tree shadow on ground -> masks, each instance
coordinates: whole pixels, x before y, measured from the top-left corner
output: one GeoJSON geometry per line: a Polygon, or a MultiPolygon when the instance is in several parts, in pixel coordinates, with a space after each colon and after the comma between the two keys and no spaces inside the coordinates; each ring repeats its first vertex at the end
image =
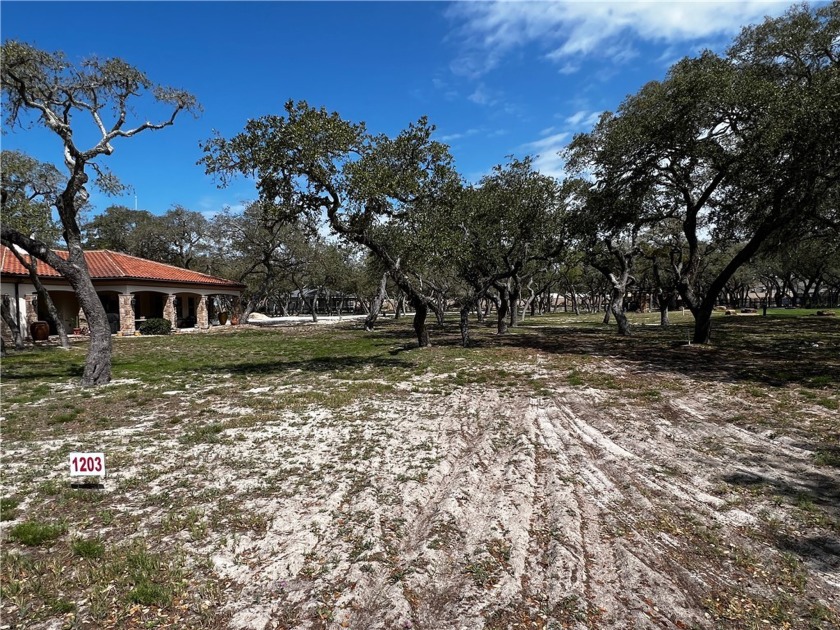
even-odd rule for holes
{"type": "Polygon", "coordinates": [[[814,536],[808,536],[797,538],[785,535],[780,535],[775,538],[775,545],[780,551],[793,554],[799,557],[815,570],[824,573],[840,573],[840,537],[814,536]]]}
{"type": "Polygon", "coordinates": [[[770,542],[780,551],[798,556],[815,570],[823,572],[837,572],[840,568],[840,482],[837,477],[811,471],[795,470],[791,468],[786,471],[780,470],[770,474],[761,474],[754,471],[740,470],[721,476],[721,480],[734,486],[748,489],[752,492],[762,492],[772,497],[776,501],[782,501],[796,508],[803,522],[802,527],[810,530],[809,535],[795,536],[788,532],[772,532],[770,542]],[[795,482],[790,481],[791,476],[795,477],[795,482]]]}
{"type": "Polygon", "coordinates": [[[373,369],[410,369],[413,363],[403,360],[376,355],[363,357],[355,356],[343,356],[312,358],[313,359],[273,360],[221,364],[206,369],[206,371],[218,373],[248,375],[278,373],[294,371],[300,371],[320,374],[373,369]]]}
{"type": "Polygon", "coordinates": [[[71,365],[67,364],[45,364],[47,363],[36,366],[26,366],[21,369],[12,370],[4,369],[2,375],[2,379],[8,381],[19,381],[35,379],[54,380],[81,378],[84,372],[84,363],[71,365]]]}
{"type": "MultiPolygon", "coordinates": [[[[692,330],[689,325],[657,326],[637,326],[631,336],[620,337],[613,326],[535,326],[526,322],[505,335],[496,335],[489,326],[473,327],[471,347],[500,346],[538,350],[559,355],[595,356],[632,362],[642,371],[658,372],[662,371],[675,372],[695,379],[734,382],[749,381],[772,386],[783,386],[793,383],[820,387],[840,382],[840,324],[818,318],[799,318],[777,319],[768,324],[760,318],[750,318],[746,321],[716,320],[713,343],[709,345],[688,344],[692,330]]],[[[438,344],[457,344],[459,337],[456,325],[445,325],[437,329],[438,344]]],[[[539,319],[529,320],[538,324],[539,319]]]]}
{"type": "Polygon", "coordinates": [[[766,492],[795,504],[817,505],[823,508],[829,513],[835,516],[840,516],[840,482],[837,477],[810,471],[789,471],[795,473],[797,480],[796,484],[782,478],[782,471],[776,476],[757,473],[753,471],[740,470],[721,476],[721,480],[727,483],[745,488],[762,489],[766,492]]]}

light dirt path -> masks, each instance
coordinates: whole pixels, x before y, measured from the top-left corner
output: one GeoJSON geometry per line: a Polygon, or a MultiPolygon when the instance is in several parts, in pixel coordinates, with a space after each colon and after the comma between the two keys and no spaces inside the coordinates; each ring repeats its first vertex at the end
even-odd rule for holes
{"type": "MultiPolygon", "coordinates": [[[[385,417],[370,418],[362,443],[353,442],[356,454],[363,448],[368,459],[349,458],[324,496],[270,504],[273,524],[260,540],[241,541],[234,553],[254,559],[248,564],[230,562],[230,550],[216,555],[218,571],[250,595],[233,603],[232,627],[266,628],[285,624],[291,627],[408,628],[560,627],[579,628],[679,628],[720,626],[708,612],[714,597],[743,591],[743,606],[773,598],[773,579],[759,579],[781,552],[749,536],[773,505],[744,506],[720,496],[722,480],[740,475],[758,475],[793,484],[816,473],[806,452],[784,442],[727,424],[701,410],[703,394],[684,394],[669,401],[673,419],[609,407],[598,390],[560,389],[546,398],[467,387],[434,406],[431,400],[392,405],[385,417]]],[[[807,582],[814,601],[836,607],[840,574],[835,557],[811,558],[807,582]]],[[[348,451],[338,440],[332,444],[332,454],[348,451]]]]}
{"type": "MultiPolygon", "coordinates": [[[[131,518],[131,536],[146,538],[151,546],[185,552],[214,594],[207,600],[217,627],[263,630],[282,628],[424,629],[537,628],[830,628],[840,611],[840,476],[836,467],[814,466],[813,450],[803,447],[801,427],[774,429],[729,421],[734,416],[762,413],[738,398],[736,385],[711,381],[701,384],[676,374],[640,374],[605,359],[592,367],[613,377],[649,380],[652,395],[639,398],[646,385],[629,390],[577,386],[534,363],[506,366],[517,382],[435,388],[427,376],[412,376],[394,389],[337,409],[278,410],[265,406],[284,385],[267,377],[236,396],[234,407],[223,396],[211,404],[200,383],[183,395],[206,419],[172,426],[166,414],[94,436],[111,462],[103,499],[118,521],[131,518]],[[206,427],[201,422],[215,423],[216,430],[192,441],[184,438],[206,427]],[[531,378],[540,386],[522,386],[531,378]]],[[[81,446],[70,439],[34,441],[19,449],[8,449],[7,491],[28,497],[27,483],[64,479],[66,464],[63,454],[81,446]]],[[[342,386],[326,378],[309,384],[320,391],[342,386]]]]}

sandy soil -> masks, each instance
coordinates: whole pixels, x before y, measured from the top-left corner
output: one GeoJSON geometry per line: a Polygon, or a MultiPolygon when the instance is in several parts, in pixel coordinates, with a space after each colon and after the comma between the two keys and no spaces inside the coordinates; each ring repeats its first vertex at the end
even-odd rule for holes
{"type": "MultiPolygon", "coordinates": [[[[783,496],[806,496],[837,518],[840,483],[836,468],[816,467],[797,435],[727,422],[734,411],[749,412],[725,384],[697,384],[681,377],[650,374],[652,388],[669,379],[663,398],[655,403],[621,400],[620,393],[554,382],[548,395],[471,384],[441,396],[419,390],[408,396],[360,401],[339,410],[312,409],[302,414],[286,412],[258,425],[225,428],[218,443],[185,446],[175,435],[147,441],[148,423],[98,435],[104,449],[120,462],[105,483],[110,493],[134,478],[152,478],[144,487],[121,492],[121,510],[143,512],[142,521],[150,530],[167,515],[167,505],[149,508],[149,497],[191,493],[206,519],[216,509],[217,499],[201,499],[212,488],[236,505],[229,519],[253,518],[261,524],[252,528],[215,525],[203,539],[174,533],[197,557],[208,556],[221,595],[212,605],[232,628],[332,627],[339,628],[668,628],[775,627],[767,617],[776,598],[797,597],[802,615],[786,622],[789,627],[831,627],[808,617],[811,609],[840,613],[840,541],[820,524],[813,525],[783,496]],[[779,572],[787,566],[798,579],[779,572]]],[[[277,386],[262,382],[230,407],[216,406],[213,420],[243,417],[277,386]]],[[[31,464],[64,444],[43,442],[6,457],[31,464]]],[[[621,376],[628,368],[608,361],[597,368],[621,376]]],[[[545,379],[538,364],[510,368],[545,379]]],[[[58,465],[43,475],[60,476],[58,465]]]]}

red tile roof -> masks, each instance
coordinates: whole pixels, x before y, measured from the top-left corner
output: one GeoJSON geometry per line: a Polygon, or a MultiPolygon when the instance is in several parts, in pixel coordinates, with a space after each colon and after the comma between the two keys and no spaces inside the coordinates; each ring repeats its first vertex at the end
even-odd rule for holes
{"type": "MultiPolygon", "coordinates": [[[[243,289],[244,285],[225,279],[109,250],[85,251],[85,257],[92,280],[147,280],[180,284],[193,284],[210,285],[235,289],[243,289]]],[[[7,247],[0,245],[0,255],[3,276],[28,276],[28,271],[7,247]]],[[[56,270],[42,262],[38,263],[38,275],[43,278],[62,277],[56,270]]],[[[65,251],[55,251],[57,255],[66,259],[69,253],[65,251]]]]}

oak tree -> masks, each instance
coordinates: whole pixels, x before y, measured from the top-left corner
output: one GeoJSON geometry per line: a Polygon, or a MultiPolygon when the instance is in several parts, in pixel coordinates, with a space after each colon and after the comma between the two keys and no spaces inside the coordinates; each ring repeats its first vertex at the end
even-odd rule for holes
{"type": "Polygon", "coordinates": [[[197,102],[189,92],[153,84],[144,73],[120,59],[89,58],[76,65],[69,63],[63,54],[43,51],[25,43],[9,40],[2,44],[2,92],[5,103],[5,122],[9,128],[26,123],[33,117],[62,140],[63,161],[67,171],[66,183],[50,202],[57,209],[68,258],[57,256],[48,243],[3,225],[2,236],[53,267],[66,278],[73,288],[90,327],[91,340],[81,382],[86,386],[107,383],[111,377],[111,334],[104,308],[91,281],[83,251],[79,210],[89,197],[88,187],[94,174],[94,183],[104,190],[113,190],[119,186],[114,177],[98,159],[113,153],[115,140],[171,126],[182,111],[198,112],[197,102]],[[146,121],[130,124],[128,119],[134,115],[132,106],[145,93],[169,111],[159,122],[146,121]],[[87,146],[80,145],[79,140],[90,136],[91,129],[96,139],[87,146]]]}

